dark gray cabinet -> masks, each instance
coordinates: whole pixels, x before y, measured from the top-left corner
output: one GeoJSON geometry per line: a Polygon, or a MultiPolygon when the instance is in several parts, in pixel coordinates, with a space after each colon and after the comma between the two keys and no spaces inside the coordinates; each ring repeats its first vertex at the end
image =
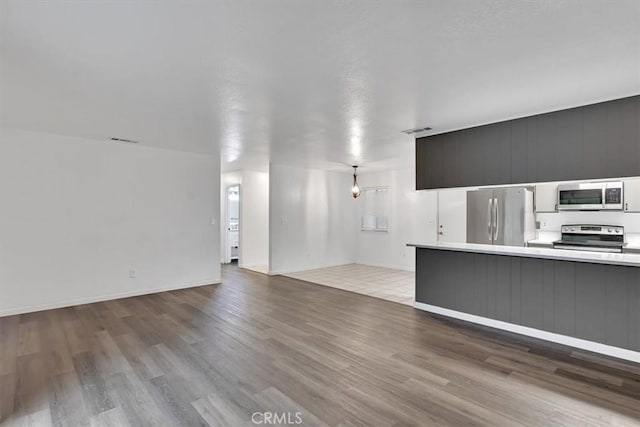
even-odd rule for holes
{"type": "Polygon", "coordinates": [[[555,169],[553,174],[560,180],[585,179],[589,179],[588,173],[583,166],[583,110],[579,108],[575,108],[552,114],[554,122],[554,131],[552,137],[554,150],[553,151],[555,161],[554,165],[555,169]]]}
{"type": "Polygon", "coordinates": [[[640,352],[640,268],[489,254],[471,253],[436,249],[416,248],[416,301],[453,310],[628,349],[640,352]]]}
{"type": "Polygon", "coordinates": [[[498,123],[493,126],[489,126],[477,128],[476,134],[477,142],[481,148],[481,175],[480,179],[485,182],[491,182],[497,184],[506,184],[511,182],[511,126],[507,123],[498,123]]]}
{"type": "Polygon", "coordinates": [[[612,178],[640,175],[640,95],[617,100],[564,110],[416,139],[416,189],[447,188],[469,186],[527,183],[581,179],[612,178]]]}
{"type": "Polygon", "coordinates": [[[607,143],[609,134],[607,116],[608,105],[603,103],[583,107],[583,127],[584,131],[583,138],[583,165],[586,174],[587,170],[593,179],[607,177],[608,164],[607,155],[608,147],[607,143]]]}
{"type": "Polygon", "coordinates": [[[444,187],[442,184],[442,142],[444,138],[438,135],[434,137],[429,144],[424,144],[416,146],[416,189],[429,188],[439,188],[444,187]]]}

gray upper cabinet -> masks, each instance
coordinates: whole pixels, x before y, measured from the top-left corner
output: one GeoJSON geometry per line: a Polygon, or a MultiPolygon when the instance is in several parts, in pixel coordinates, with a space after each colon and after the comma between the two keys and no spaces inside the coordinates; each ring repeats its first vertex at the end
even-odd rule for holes
{"type": "Polygon", "coordinates": [[[458,151],[458,159],[460,175],[460,179],[457,186],[467,186],[467,183],[479,181],[479,172],[481,169],[478,163],[478,154],[480,150],[480,146],[475,139],[475,129],[471,128],[457,132],[459,140],[458,151]]]}
{"type": "Polygon", "coordinates": [[[421,189],[559,181],[565,180],[609,178],[640,176],[640,95],[627,98],[559,111],[416,139],[416,188],[421,189]]]}
{"type": "Polygon", "coordinates": [[[607,161],[608,141],[608,133],[607,115],[608,105],[604,103],[587,106],[582,108],[583,112],[583,167],[590,175],[589,179],[602,178],[607,176],[608,165],[607,161]]]}
{"type": "Polygon", "coordinates": [[[552,181],[556,180],[556,172],[559,168],[561,162],[556,160],[556,142],[555,137],[556,125],[556,121],[553,114],[545,114],[538,117],[538,151],[537,155],[538,163],[537,177],[536,181],[552,181]],[[549,179],[544,178],[549,176],[549,179]]]}
{"type": "Polygon", "coordinates": [[[511,132],[511,180],[514,182],[518,182],[522,183],[529,182],[528,165],[527,128],[527,119],[521,119],[512,121],[511,132]]]}
{"type": "Polygon", "coordinates": [[[509,122],[504,122],[489,126],[478,127],[476,132],[477,142],[482,148],[481,162],[482,166],[482,180],[485,185],[506,184],[511,183],[511,127],[509,122]]]}
{"type": "Polygon", "coordinates": [[[640,139],[639,129],[640,113],[640,97],[634,98],[627,98],[616,101],[612,103],[609,109],[613,126],[614,137],[612,141],[613,148],[616,154],[609,157],[610,164],[614,164],[616,168],[620,171],[620,176],[635,176],[640,166],[640,144],[637,143],[640,139]]]}
{"type": "Polygon", "coordinates": [[[458,138],[452,139],[444,139],[440,142],[442,167],[441,178],[442,187],[457,187],[462,184],[461,175],[461,165],[459,153],[459,148],[460,142],[458,138]]]}
{"type": "Polygon", "coordinates": [[[574,109],[564,110],[553,114],[555,123],[555,131],[553,136],[555,164],[555,175],[557,180],[587,179],[591,177],[585,175],[585,171],[583,167],[583,111],[580,107],[574,109]]]}
{"type": "Polygon", "coordinates": [[[417,144],[416,149],[416,189],[437,188],[442,188],[442,164],[441,160],[442,156],[442,141],[446,138],[440,135],[436,135],[430,139],[427,143],[421,144],[417,144]]]}

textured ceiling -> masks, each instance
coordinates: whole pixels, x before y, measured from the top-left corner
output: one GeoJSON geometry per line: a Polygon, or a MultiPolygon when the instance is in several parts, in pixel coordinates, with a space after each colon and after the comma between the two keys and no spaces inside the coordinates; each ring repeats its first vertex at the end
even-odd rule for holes
{"type": "Polygon", "coordinates": [[[0,2],[0,122],[6,126],[103,139],[114,136],[138,140],[144,145],[207,153],[220,147],[223,170],[247,168],[264,169],[268,161],[334,169],[357,163],[369,169],[412,165],[413,139],[400,133],[402,129],[430,125],[433,133],[640,93],[640,2],[636,0],[589,0],[541,1],[485,0],[395,1],[241,0],[219,1],[40,1],[6,0],[0,2]]]}

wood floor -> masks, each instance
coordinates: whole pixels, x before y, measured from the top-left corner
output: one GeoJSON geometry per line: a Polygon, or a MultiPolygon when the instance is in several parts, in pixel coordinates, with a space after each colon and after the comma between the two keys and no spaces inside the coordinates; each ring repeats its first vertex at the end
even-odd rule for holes
{"type": "Polygon", "coordinates": [[[537,425],[640,425],[640,365],[582,352],[472,326],[423,313],[408,306],[283,277],[270,277],[229,266],[223,268],[223,284],[16,316],[0,318],[0,425],[225,425],[234,426],[247,425],[264,420],[265,412],[307,425],[537,425]]]}

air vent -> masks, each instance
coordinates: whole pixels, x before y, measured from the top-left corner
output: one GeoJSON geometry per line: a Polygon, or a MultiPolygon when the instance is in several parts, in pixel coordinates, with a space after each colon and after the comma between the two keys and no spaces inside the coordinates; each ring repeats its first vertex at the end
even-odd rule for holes
{"type": "Polygon", "coordinates": [[[430,127],[421,127],[423,128],[418,128],[403,130],[402,133],[409,135],[415,134],[421,132],[432,130],[432,128],[430,127]]]}
{"type": "Polygon", "coordinates": [[[129,143],[133,143],[135,144],[140,142],[138,141],[128,139],[112,137],[110,139],[111,141],[129,143]]]}

